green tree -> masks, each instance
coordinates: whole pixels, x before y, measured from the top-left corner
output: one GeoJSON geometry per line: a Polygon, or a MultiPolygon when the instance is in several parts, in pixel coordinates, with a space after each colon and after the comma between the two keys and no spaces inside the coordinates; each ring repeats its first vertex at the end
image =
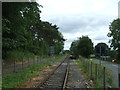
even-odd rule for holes
{"type": "Polygon", "coordinates": [[[98,43],[95,47],[95,52],[97,56],[100,56],[105,55],[103,56],[108,55],[109,49],[108,45],[105,43],[98,43]]]}
{"type": "MultiPolygon", "coordinates": [[[[57,25],[53,25],[52,23],[42,21],[41,19],[40,21],[40,15],[41,11],[38,8],[42,6],[35,2],[5,2],[3,3],[2,4],[2,24],[3,22],[2,27],[3,27],[2,38],[3,43],[2,44],[3,55],[3,59],[6,59],[7,56],[9,58],[9,55],[13,55],[14,55],[15,52],[20,52],[25,54],[24,52],[28,53],[32,53],[33,55],[37,55],[46,56],[50,54],[50,46],[53,45],[55,46],[55,54],[59,54],[63,49],[65,39],[64,39],[62,34],[59,32],[59,28],[57,25]],[[12,54],[10,54],[11,53],[12,51],[12,54]],[[8,52],[9,54],[8,56],[8,52]]],[[[16,55],[18,55],[17,53],[16,55]]]]}
{"type": "Polygon", "coordinates": [[[71,53],[77,54],[78,53],[77,49],[79,48],[77,48],[79,40],[74,40],[71,45],[70,49],[71,53]]]}
{"type": "Polygon", "coordinates": [[[80,55],[84,57],[89,57],[89,55],[93,53],[93,44],[91,39],[87,36],[83,36],[81,37],[77,40],[73,41],[70,48],[71,52],[76,53],[74,54],[80,55]]]}
{"type": "Polygon", "coordinates": [[[115,50],[110,50],[109,54],[111,59],[116,59],[117,55],[117,51],[115,50]]]}
{"type": "Polygon", "coordinates": [[[43,48],[47,43],[47,47],[44,48],[44,50],[47,49],[48,50],[51,45],[55,47],[55,54],[59,54],[59,51],[60,53],[63,49],[65,39],[64,39],[62,34],[60,33],[58,29],[60,29],[56,26],[58,25],[52,25],[51,23],[47,22],[40,22],[38,23],[37,23],[35,28],[36,30],[36,39],[38,39],[38,40],[41,44],[42,46],[43,44],[43,48]]]}
{"type": "Polygon", "coordinates": [[[3,39],[2,37],[3,45],[2,44],[3,53],[3,58],[5,58],[7,54],[7,51],[20,50],[27,50],[31,45],[33,40],[32,36],[33,32],[32,34],[32,29],[30,28],[32,24],[34,26],[35,22],[36,24],[39,19],[40,19],[39,15],[40,11],[38,7],[40,6],[37,3],[33,2],[24,2],[26,3],[18,2],[3,2],[2,5],[2,16],[3,20],[2,18],[3,25],[2,23],[3,30],[2,35],[3,39]]]}
{"type": "Polygon", "coordinates": [[[108,37],[112,37],[112,38],[109,42],[111,43],[111,47],[113,47],[113,49],[117,51],[118,55],[117,54],[117,59],[120,60],[120,19],[119,18],[115,20],[112,20],[114,21],[110,24],[109,28],[110,32],[108,33],[108,37]]]}
{"type": "Polygon", "coordinates": [[[79,38],[79,42],[77,48],[78,53],[81,55],[85,57],[89,57],[89,55],[93,53],[93,44],[91,39],[87,36],[83,36],[79,38]]]}

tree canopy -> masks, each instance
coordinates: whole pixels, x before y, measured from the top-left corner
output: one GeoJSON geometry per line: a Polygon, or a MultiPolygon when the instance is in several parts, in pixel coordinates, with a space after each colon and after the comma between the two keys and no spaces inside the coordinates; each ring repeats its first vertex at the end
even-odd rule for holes
{"type": "Polygon", "coordinates": [[[73,53],[77,54],[78,53],[77,48],[79,40],[74,40],[71,44],[70,51],[73,53]]]}
{"type": "Polygon", "coordinates": [[[101,56],[103,55],[105,55],[103,56],[108,55],[109,49],[107,44],[105,43],[98,43],[95,47],[95,51],[97,55],[101,56]]]}
{"type": "Polygon", "coordinates": [[[70,50],[74,53],[76,53],[84,57],[89,57],[89,55],[93,53],[93,44],[91,39],[87,36],[83,36],[81,37],[77,40],[72,42],[70,50]]]}
{"type": "Polygon", "coordinates": [[[53,45],[54,45],[55,49],[55,53],[53,54],[59,54],[63,49],[65,39],[64,39],[62,34],[59,31],[59,27],[56,25],[54,25],[51,23],[40,20],[40,16],[41,10],[40,12],[39,7],[43,7],[42,6],[35,2],[3,2],[2,5],[2,28],[3,26],[2,39],[3,43],[2,45],[3,55],[3,59],[5,59],[9,57],[11,52],[17,51],[18,52],[22,51],[23,52],[27,51],[28,52],[32,53],[35,55],[50,55],[50,46],[53,45]]]}
{"type": "Polygon", "coordinates": [[[112,20],[114,21],[110,24],[109,28],[110,32],[108,33],[108,37],[112,37],[113,38],[109,41],[111,44],[111,48],[112,46],[115,51],[116,49],[118,54],[117,59],[119,59],[120,61],[120,19],[119,18],[115,20],[112,20]]]}

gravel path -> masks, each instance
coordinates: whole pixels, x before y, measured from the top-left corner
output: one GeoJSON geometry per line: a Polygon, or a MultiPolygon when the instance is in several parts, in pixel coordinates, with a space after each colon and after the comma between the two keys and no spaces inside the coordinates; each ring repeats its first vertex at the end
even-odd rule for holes
{"type": "Polygon", "coordinates": [[[46,89],[44,88],[50,88],[48,89],[53,88],[62,88],[62,82],[63,82],[66,69],[67,65],[67,61],[63,62],[62,64],[54,73],[46,82],[46,84],[45,82],[43,86],[42,84],[42,88],[46,89]]]}
{"type": "MultiPolygon", "coordinates": [[[[92,84],[91,84],[90,80],[88,80],[84,77],[82,72],[78,65],[76,65],[75,61],[72,59],[68,59],[70,62],[70,66],[68,78],[67,82],[66,89],[70,89],[83,88],[92,88],[92,84]]],[[[66,69],[67,65],[67,59],[54,73],[46,82],[47,83],[45,83],[41,86],[38,88],[49,89],[56,89],[54,88],[58,89],[62,88],[62,86],[63,82],[66,69]]]]}
{"type": "Polygon", "coordinates": [[[82,72],[78,65],[76,65],[75,61],[71,60],[70,61],[70,68],[69,75],[68,79],[67,88],[92,88],[92,87],[89,83],[91,82],[84,77],[82,72]]]}

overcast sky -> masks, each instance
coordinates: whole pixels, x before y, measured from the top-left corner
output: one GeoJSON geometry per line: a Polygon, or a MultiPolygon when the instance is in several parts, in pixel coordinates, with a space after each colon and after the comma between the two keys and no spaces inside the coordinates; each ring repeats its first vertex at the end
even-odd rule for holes
{"type": "Polygon", "coordinates": [[[115,19],[118,18],[118,1],[120,0],[37,0],[38,3],[44,7],[39,9],[42,11],[41,16],[41,20],[46,21],[48,21],[54,24],[57,24],[60,29],[59,30],[63,35],[66,40],[65,43],[64,49],[67,50],[69,49],[72,42],[72,41],[76,40],[83,35],[88,35],[89,38],[92,39],[93,44],[94,42],[94,46],[98,43],[103,42],[108,44],[109,46],[108,42],[110,38],[106,36],[109,31],[109,27],[110,23],[111,22],[115,19]]]}

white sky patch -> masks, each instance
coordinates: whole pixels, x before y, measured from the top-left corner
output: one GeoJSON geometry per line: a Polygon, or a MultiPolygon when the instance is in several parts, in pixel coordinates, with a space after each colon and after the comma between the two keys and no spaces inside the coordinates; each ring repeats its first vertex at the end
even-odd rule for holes
{"type": "Polygon", "coordinates": [[[110,23],[111,22],[118,17],[118,1],[120,0],[39,0],[37,1],[40,5],[44,5],[42,6],[44,7],[39,9],[42,11],[41,15],[41,19],[44,21],[48,21],[54,24],[57,24],[60,29],[60,31],[63,35],[65,39],[67,39],[67,41],[65,41],[65,44],[64,49],[67,50],[70,48],[72,41],[76,40],[83,35],[89,35],[87,36],[91,38],[95,46],[97,43],[104,42],[109,45],[108,42],[110,38],[106,36],[109,31],[109,27],[110,23]]]}

